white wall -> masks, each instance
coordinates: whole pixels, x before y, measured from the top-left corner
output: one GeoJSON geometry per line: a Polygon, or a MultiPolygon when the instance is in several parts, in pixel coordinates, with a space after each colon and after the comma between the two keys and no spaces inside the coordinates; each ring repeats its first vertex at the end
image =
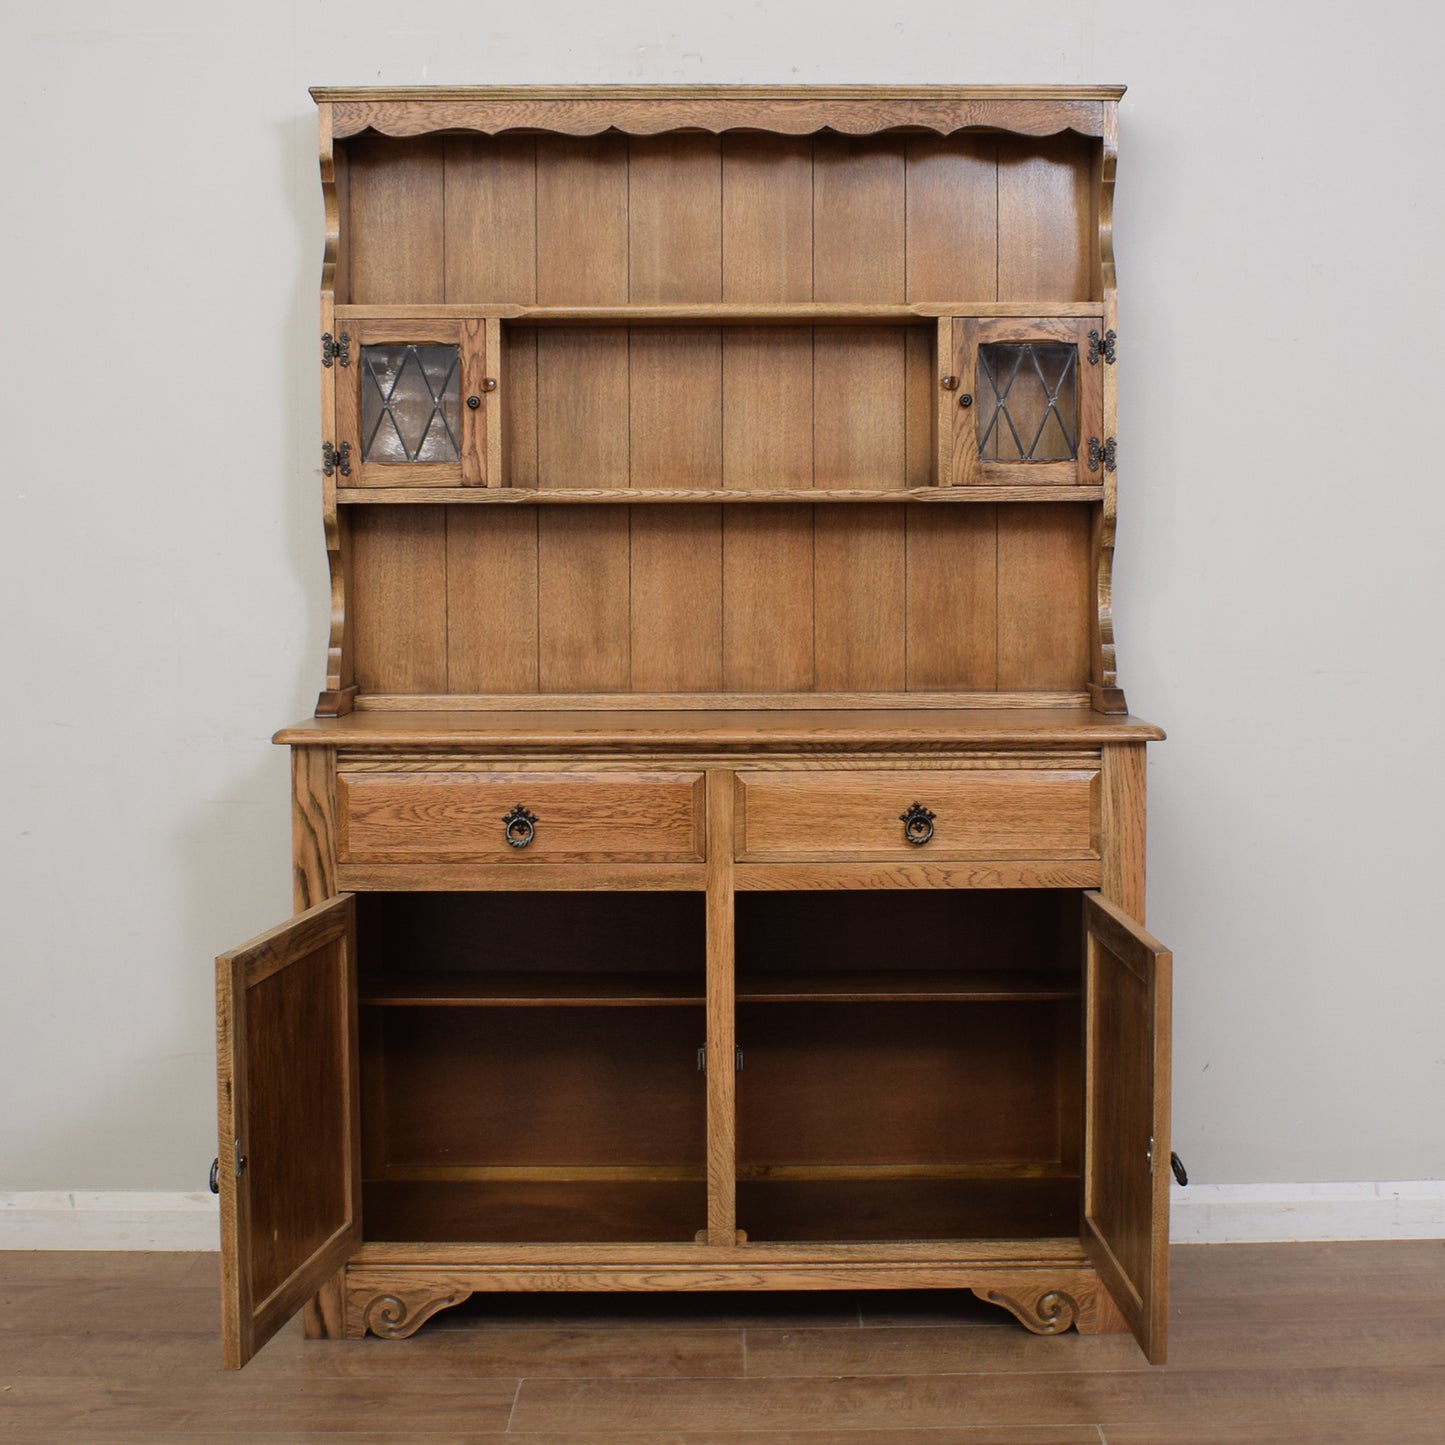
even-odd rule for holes
{"type": "Polygon", "coordinates": [[[1445,202],[1437,63],[1445,12],[1428,3],[1159,5],[1148,0],[928,0],[897,6],[565,0],[534,8],[481,0],[254,0],[246,6],[91,1],[10,17],[0,63],[3,159],[0,506],[4,771],[0,779],[0,1189],[197,1188],[214,1151],[210,956],[289,913],[287,767],[269,732],[308,712],[321,681],[326,603],[318,502],[315,293],[321,249],[310,83],[1125,81],[1117,237],[1121,286],[1121,538],[1116,589],[1122,674],[1133,708],[1171,731],[1152,754],[1150,924],[1176,949],[1176,1143],[1201,1181],[1438,1178],[1445,1160],[1445,963],[1438,900],[1445,857],[1440,539],[1445,532],[1440,380],[1445,202]]]}

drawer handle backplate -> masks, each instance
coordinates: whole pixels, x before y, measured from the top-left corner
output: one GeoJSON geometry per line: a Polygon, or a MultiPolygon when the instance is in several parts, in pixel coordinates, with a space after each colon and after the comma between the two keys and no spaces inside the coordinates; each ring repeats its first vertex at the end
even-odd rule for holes
{"type": "Polygon", "coordinates": [[[535,837],[535,828],[538,818],[519,803],[504,818],[504,835],[507,843],[511,846],[519,849],[527,847],[535,837]]]}
{"type": "Polygon", "coordinates": [[[916,802],[899,816],[904,825],[904,835],[907,841],[913,845],[922,846],[932,839],[934,832],[933,822],[937,814],[921,806],[920,802],[916,802]]]}

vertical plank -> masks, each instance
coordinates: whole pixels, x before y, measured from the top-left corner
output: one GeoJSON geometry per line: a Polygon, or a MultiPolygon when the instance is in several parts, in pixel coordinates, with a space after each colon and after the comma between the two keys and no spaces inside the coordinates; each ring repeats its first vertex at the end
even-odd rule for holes
{"type": "Polygon", "coordinates": [[[735,936],[733,878],[733,774],[730,770],[712,769],[706,773],[706,984],[708,1244],[730,1246],[736,1243],[736,1133],[735,936]]]}
{"type": "Polygon", "coordinates": [[[529,137],[456,136],[444,139],[445,300],[452,302],[529,303],[536,300],[536,139],[529,137]]]}
{"type": "Polygon", "coordinates": [[[543,327],[536,330],[537,366],[537,483],[539,487],[627,487],[630,469],[629,406],[629,338],[625,327],[543,327]]]}
{"type": "Polygon", "coordinates": [[[356,304],[419,303],[445,300],[444,252],[444,177],[442,140],[435,138],[400,140],[370,138],[353,144],[349,172],[351,297],[356,304]]]}
{"type": "Polygon", "coordinates": [[[905,405],[904,484],[909,487],[930,485],[937,480],[937,420],[941,399],[951,399],[940,387],[942,371],[937,350],[938,327],[930,326],[909,326],[905,331],[904,380],[905,405]]]}
{"type": "Polygon", "coordinates": [[[727,328],[722,339],[722,485],[726,487],[807,488],[813,484],[813,331],[811,327],[764,326],[727,328]]]}
{"type": "Polygon", "coordinates": [[[723,407],[721,387],[722,333],[716,328],[643,326],[630,328],[629,414],[630,434],[629,474],[632,487],[685,487],[714,489],[722,485],[723,407]]]}
{"type": "Polygon", "coordinates": [[[998,686],[1000,690],[1084,690],[1089,676],[1091,517],[1087,506],[1001,505],[998,510],[998,686]]]}
{"type": "Polygon", "coordinates": [[[619,135],[582,139],[547,137],[537,140],[536,207],[536,263],[537,301],[541,304],[601,305],[626,303],[628,299],[628,175],[626,138],[619,135]]]}
{"type": "Polygon", "coordinates": [[[997,518],[994,506],[946,507],[911,504],[906,510],[907,542],[907,687],[911,690],[993,690],[997,682],[997,518]]]}
{"type": "Polygon", "coordinates": [[[861,301],[900,302],[905,300],[905,174],[903,138],[896,137],[851,138],[821,133],[814,141],[814,298],[819,301],[861,301]]]}
{"type": "Polygon", "coordinates": [[[716,691],[722,687],[722,608],[721,507],[667,506],[631,507],[631,686],[634,691],[716,691]]]}
{"type": "Polygon", "coordinates": [[[811,138],[732,133],[723,138],[721,151],[722,179],[722,296],[727,302],[806,301],[813,298],[813,143],[811,138]]]}
{"type": "Polygon", "coordinates": [[[887,505],[856,507],[840,504],[815,508],[815,678],[818,691],[859,690],[903,690],[906,682],[905,655],[905,520],[902,508],[887,505]]]}
{"type": "Polygon", "coordinates": [[[906,301],[992,301],[997,297],[998,215],[998,143],[994,137],[908,136],[906,150],[906,301]]]}
{"type": "Polygon", "coordinates": [[[722,185],[720,144],[717,136],[669,134],[658,136],[635,136],[629,141],[628,226],[629,300],[634,303],[706,302],[722,299],[722,185]]]}
{"type": "Polygon", "coordinates": [[[907,483],[907,460],[905,416],[907,353],[903,326],[818,326],[814,334],[814,486],[873,489],[900,488],[907,483]]]}
{"type": "Polygon", "coordinates": [[[1102,750],[1100,813],[1100,833],[1102,876],[1101,893],[1142,926],[1145,922],[1146,797],[1146,745],[1142,743],[1107,744],[1102,750]]]}
{"type": "Polygon", "coordinates": [[[723,687],[736,692],[807,691],[813,688],[813,508],[805,506],[728,506],[723,509],[723,687]]]}
{"type": "Polygon", "coordinates": [[[625,508],[549,506],[538,509],[538,684],[541,692],[626,691],[629,683],[628,570],[628,516],[625,508]]]}
{"type": "Polygon", "coordinates": [[[1062,135],[1037,140],[1008,137],[999,139],[998,191],[999,273],[997,298],[1001,301],[1071,301],[1091,298],[1090,259],[1095,243],[1090,190],[1091,156],[1082,137],[1062,135]]]}
{"type": "Polygon", "coordinates": [[[538,332],[536,328],[506,326],[502,333],[501,413],[504,484],[520,488],[535,488],[538,484],[538,332]]]}
{"type": "Polygon", "coordinates": [[[447,590],[449,691],[462,694],[529,693],[538,689],[538,520],[536,509],[459,506],[448,509],[446,582],[447,590]]]}
{"type": "Polygon", "coordinates": [[[356,676],[362,691],[370,693],[442,693],[447,690],[446,545],[446,508],[427,506],[358,507],[352,523],[352,567],[355,579],[352,595],[356,676]]]}

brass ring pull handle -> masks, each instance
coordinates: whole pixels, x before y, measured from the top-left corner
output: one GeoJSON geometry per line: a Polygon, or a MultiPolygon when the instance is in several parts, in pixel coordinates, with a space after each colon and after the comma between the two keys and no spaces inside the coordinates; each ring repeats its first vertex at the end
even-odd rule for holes
{"type": "Polygon", "coordinates": [[[912,845],[921,846],[929,842],[934,834],[933,822],[936,817],[935,813],[923,807],[920,802],[916,802],[899,816],[904,825],[904,837],[912,845]]]}
{"type": "Polygon", "coordinates": [[[504,818],[504,835],[507,843],[514,848],[520,849],[526,847],[532,842],[535,835],[535,828],[538,818],[519,803],[504,818]]]}

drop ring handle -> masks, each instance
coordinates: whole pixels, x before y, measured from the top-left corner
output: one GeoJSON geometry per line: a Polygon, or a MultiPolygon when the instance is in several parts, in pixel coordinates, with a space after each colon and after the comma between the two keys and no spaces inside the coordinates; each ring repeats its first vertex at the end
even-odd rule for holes
{"type": "Polygon", "coordinates": [[[935,813],[927,809],[920,802],[916,802],[900,815],[900,820],[904,825],[904,835],[907,842],[916,846],[922,846],[933,838],[935,813]]]}
{"type": "Polygon", "coordinates": [[[533,840],[538,817],[519,803],[503,819],[505,840],[511,847],[519,849],[527,847],[533,840]]]}

